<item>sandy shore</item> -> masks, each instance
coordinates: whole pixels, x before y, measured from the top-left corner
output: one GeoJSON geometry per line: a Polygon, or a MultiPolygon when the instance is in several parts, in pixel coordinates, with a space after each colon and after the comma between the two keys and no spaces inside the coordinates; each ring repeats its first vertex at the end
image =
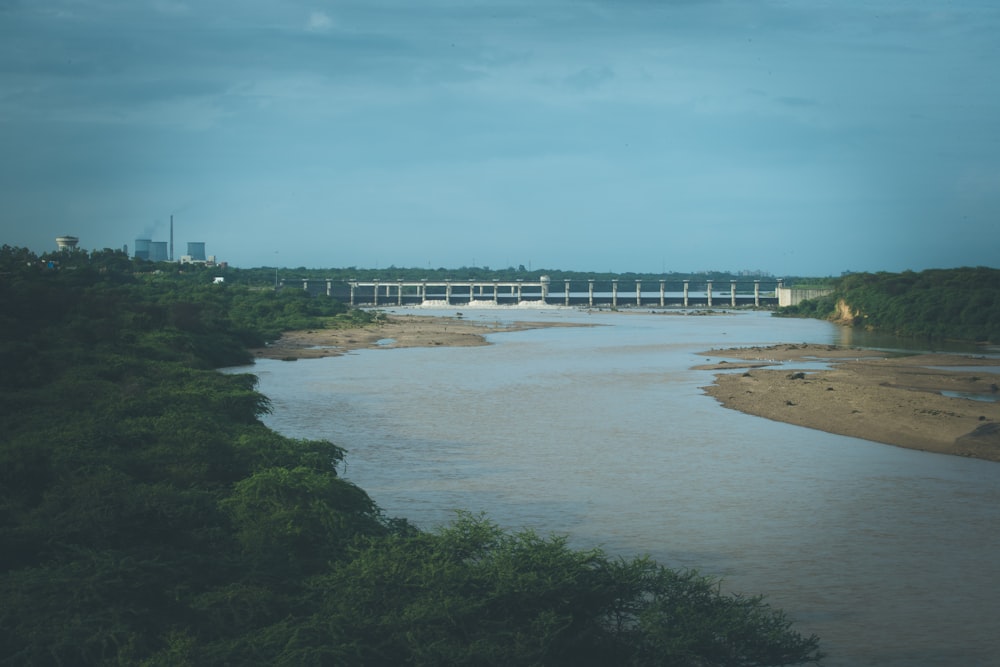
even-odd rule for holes
{"type": "Polygon", "coordinates": [[[489,344],[484,335],[540,328],[585,325],[563,322],[500,322],[467,321],[456,317],[409,315],[382,316],[379,322],[364,326],[341,329],[322,329],[288,332],[266,347],[253,350],[256,357],[289,360],[335,356],[357,349],[388,349],[412,347],[454,346],[475,346],[489,344]]]}
{"type": "Polygon", "coordinates": [[[888,357],[882,352],[820,345],[783,345],[765,348],[744,348],[708,351],[702,354],[725,361],[705,364],[699,369],[729,371],[717,374],[715,383],[703,389],[726,407],[762,417],[834,433],[914,449],[1000,461],[1000,402],[944,395],[941,391],[984,397],[996,396],[1000,382],[1000,360],[976,356],[935,354],[888,357]],[[828,362],[825,370],[804,369],[806,362],[828,362]]]}

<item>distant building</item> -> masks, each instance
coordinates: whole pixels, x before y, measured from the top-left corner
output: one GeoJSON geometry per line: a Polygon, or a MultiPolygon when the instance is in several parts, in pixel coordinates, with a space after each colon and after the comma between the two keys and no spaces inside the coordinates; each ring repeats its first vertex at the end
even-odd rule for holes
{"type": "Polygon", "coordinates": [[[164,241],[151,241],[149,248],[149,260],[158,262],[168,261],[168,243],[164,241]]]}
{"type": "Polygon", "coordinates": [[[187,254],[191,259],[191,261],[199,261],[203,262],[206,261],[205,246],[205,242],[187,242],[187,254]]]}
{"type": "Polygon", "coordinates": [[[152,242],[150,239],[135,239],[134,248],[134,258],[148,260],[150,259],[150,246],[152,242]]]}
{"type": "Polygon", "coordinates": [[[203,264],[207,266],[217,266],[216,255],[205,255],[205,242],[188,242],[187,247],[188,253],[180,257],[180,264],[203,264]]]}
{"type": "Polygon", "coordinates": [[[72,250],[76,248],[79,241],[78,237],[67,235],[60,236],[55,239],[59,250],[72,250]]]}

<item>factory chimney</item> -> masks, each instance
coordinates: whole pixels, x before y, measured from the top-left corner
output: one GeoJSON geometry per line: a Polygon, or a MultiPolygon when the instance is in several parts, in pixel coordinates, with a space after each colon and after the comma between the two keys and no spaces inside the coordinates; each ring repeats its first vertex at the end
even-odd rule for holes
{"type": "Polygon", "coordinates": [[[170,217],[170,238],[169,257],[169,261],[173,262],[174,258],[174,239],[173,218],[173,214],[170,217]]]}

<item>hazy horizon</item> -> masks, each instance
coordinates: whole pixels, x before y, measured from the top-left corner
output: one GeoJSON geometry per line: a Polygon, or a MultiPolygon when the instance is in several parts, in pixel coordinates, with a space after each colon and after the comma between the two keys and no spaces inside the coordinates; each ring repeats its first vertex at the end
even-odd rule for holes
{"type": "Polygon", "coordinates": [[[176,259],[196,240],[220,260],[241,267],[390,267],[534,266],[585,272],[763,271],[773,275],[836,276],[845,271],[890,271],[998,265],[1000,194],[1000,9],[982,0],[920,5],[854,0],[822,5],[781,2],[550,0],[539,2],[322,2],[141,0],[126,4],[104,0],[0,0],[0,239],[39,252],[55,249],[55,236],[78,235],[81,249],[133,248],[137,237],[167,242],[173,214],[176,259]]]}
{"type": "MultiPolygon", "coordinates": [[[[214,265],[198,261],[188,264],[181,261],[178,257],[168,263],[176,264],[179,268],[204,266],[209,269],[223,267],[240,270],[293,271],[297,270],[314,271],[330,271],[383,272],[402,271],[406,272],[423,271],[435,273],[446,272],[455,272],[455,276],[447,276],[451,280],[460,281],[475,279],[458,271],[476,271],[501,273],[513,271],[517,273],[542,274],[552,272],[590,274],[594,276],[613,275],[674,276],[729,275],[744,278],[748,281],[759,279],[770,281],[791,278],[835,278],[854,273],[904,273],[911,270],[890,271],[883,269],[860,271],[845,270],[836,274],[802,273],[777,273],[764,270],[732,269],[721,267],[713,269],[688,271],[669,268],[645,271],[627,268],[613,271],[599,269],[569,269],[557,266],[510,265],[506,266],[474,265],[462,265],[423,267],[414,265],[364,266],[354,265],[332,266],[285,265],[279,264],[245,266],[234,264],[220,257],[214,265]]],[[[1000,268],[981,265],[957,265],[952,267],[929,267],[914,272],[961,269],[978,269],[982,268],[1000,270],[1000,268]]],[[[53,247],[41,250],[29,249],[39,255],[61,252],[53,241],[53,247]]],[[[76,249],[91,252],[110,250],[119,251],[123,248],[86,248],[81,245],[76,249]]],[[[132,247],[129,247],[129,257],[133,257],[132,247]]],[[[6,244],[0,238],[0,245],[13,245],[6,244]]],[[[395,277],[385,279],[391,282],[395,277]]]]}

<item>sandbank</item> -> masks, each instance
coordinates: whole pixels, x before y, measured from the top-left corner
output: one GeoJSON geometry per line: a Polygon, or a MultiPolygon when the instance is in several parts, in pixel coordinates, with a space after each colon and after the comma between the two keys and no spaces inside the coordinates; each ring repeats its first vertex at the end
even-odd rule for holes
{"type": "Polygon", "coordinates": [[[388,349],[443,346],[456,347],[487,345],[486,334],[520,331],[540,328],[590,325],[564,322],[532,322],[470,321],[455,317],[416,315],[382,315],[376,322],[356,327],[285,332],[278,340],[265,347],[252,350],[256,357],[289,360],[330,357],[361,349],[388,349]]]}
{"type": "Polygon", "coordinates": [[[724,359],[695,367],[699,369],[724,371],[715,375],[715,383],[703,389],[726,407],[765,418],[829,432],[907,448],[1000,461],[1000,403],[996,402],[1000,373],[1000,359],[976,355],[928,354],[893,356],[875,350],[804,344],[706,351],[703,356],[724,359]]]}

